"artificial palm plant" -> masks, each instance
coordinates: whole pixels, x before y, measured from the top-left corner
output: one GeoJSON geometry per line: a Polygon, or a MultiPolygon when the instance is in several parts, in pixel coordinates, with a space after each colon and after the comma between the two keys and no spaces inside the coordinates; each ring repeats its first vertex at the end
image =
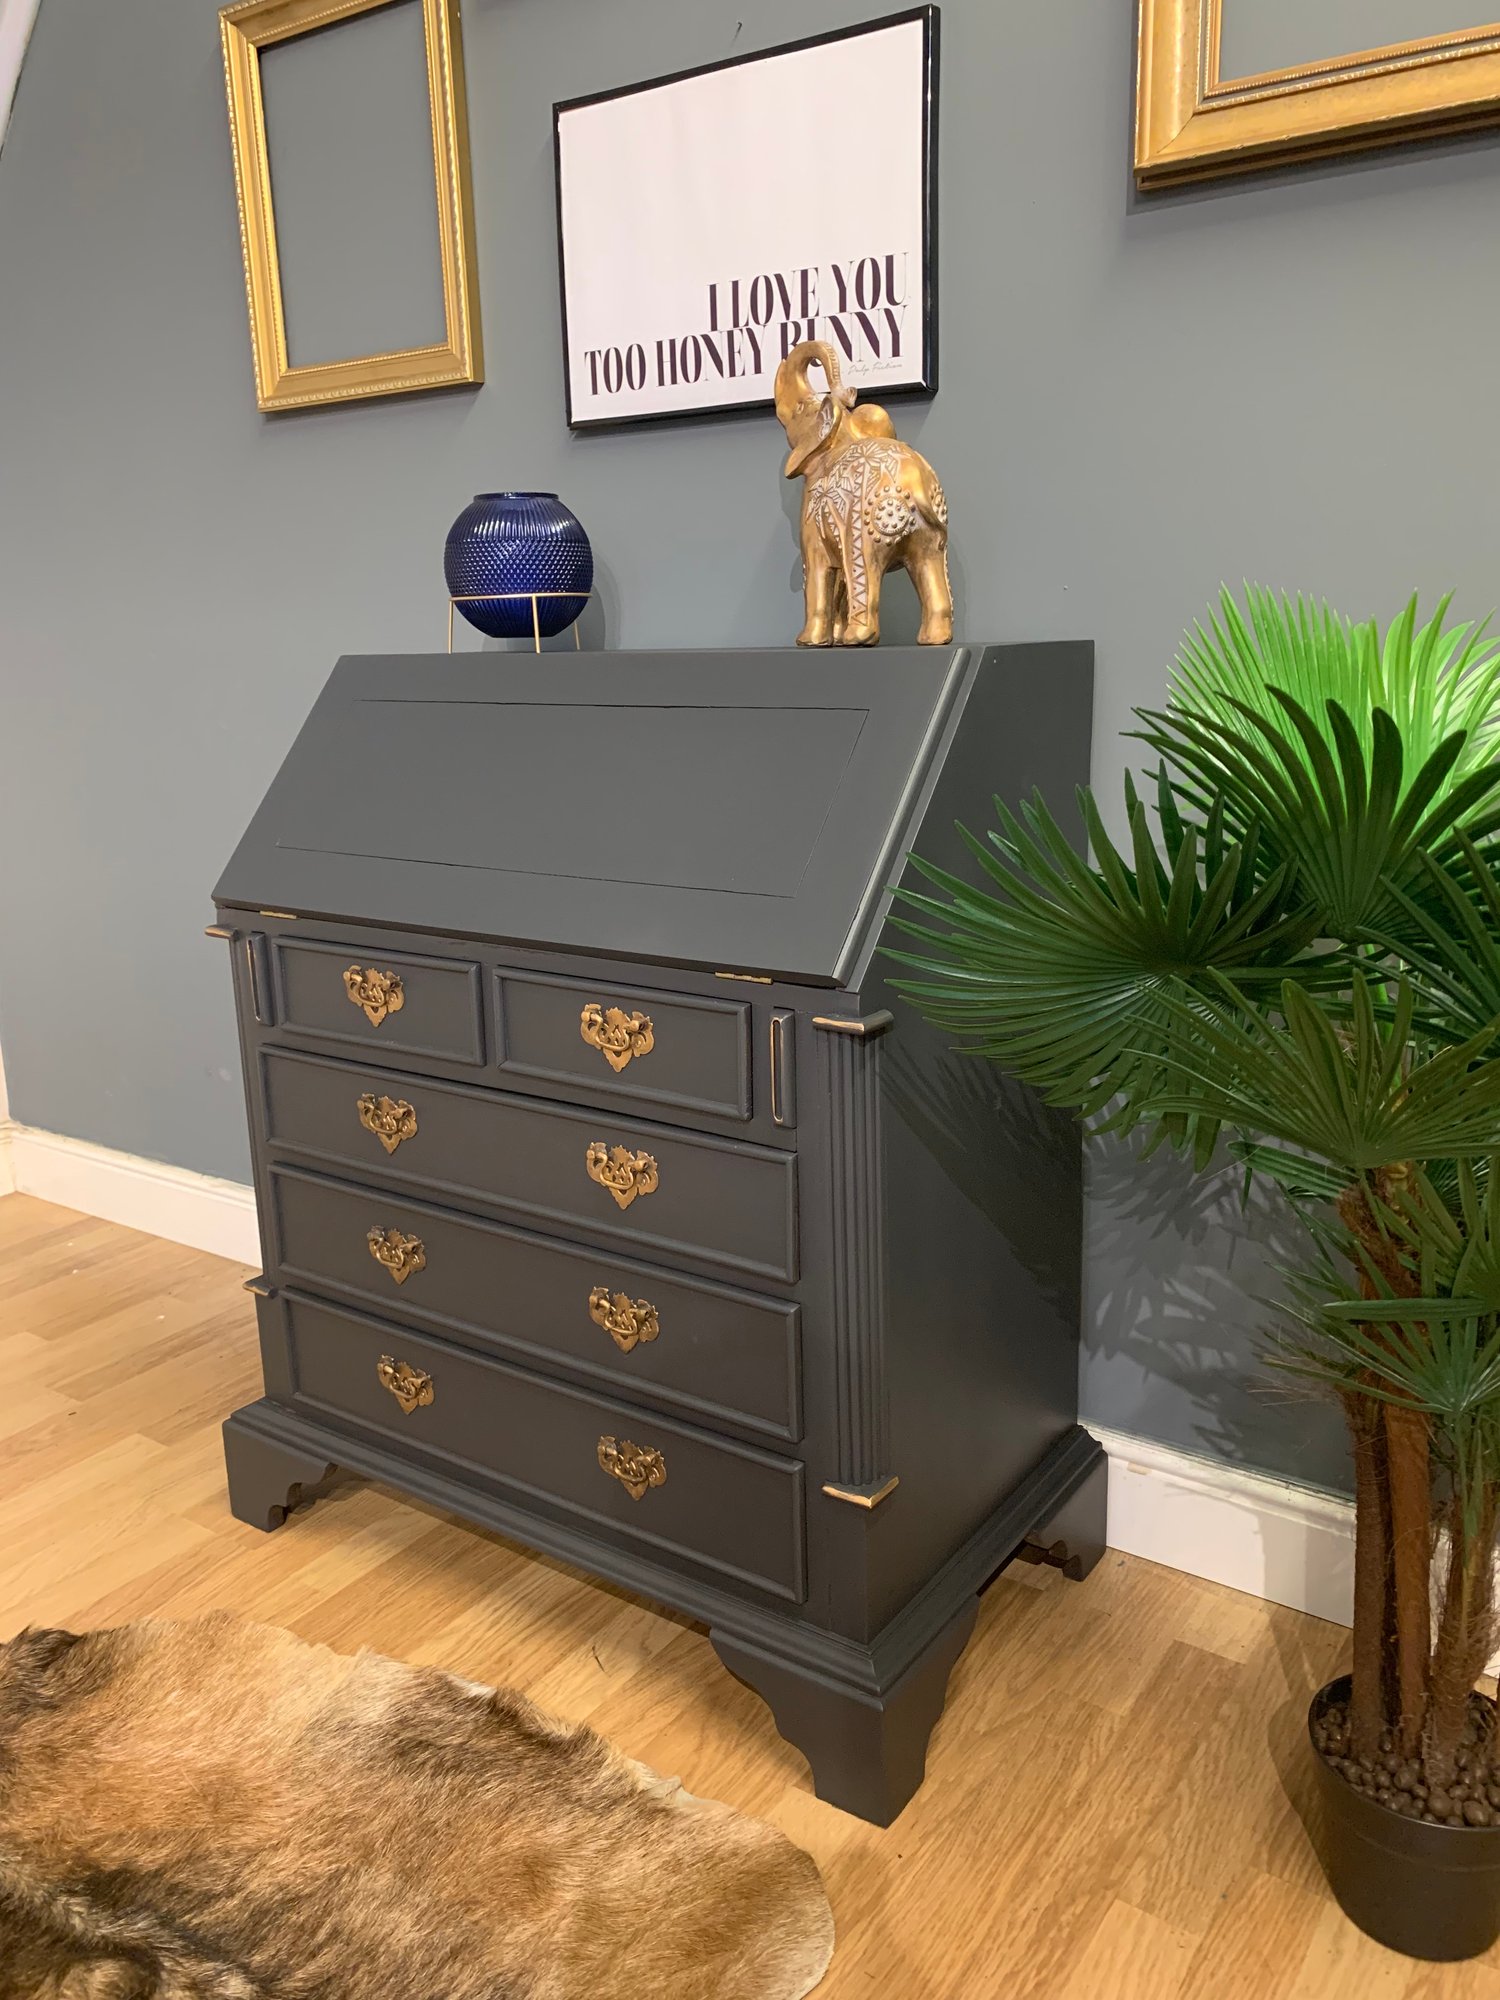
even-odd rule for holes
{"type": "Polygon", "coordinates": [[[1126,778],[1123,845],[1113,841],[1090,792],[1078,795],[1090,854],[1081,856],[1040,796],[1013,812],[997,799],[998,829],[968,842],[980,875],[972,882],[918,862],[934,893],[910,893],[902,986],[930,1017],[1105,1133],[1147,1128],[1147,1140],[1186,1150],[1200,1171],[1221,1171],[1226,1157],[1280,1184],[1307,1222],[1307,1258],[1289,1277],[1279,1364],[1333,1392],[1346,1412],[1353,1448],[1357,1535],[1353,1682],[1347,1719],[1335,1733],[1352,1778],[1415,1816],[1488,1823],[1492,1810],[1471,1735],[1470,1693],[1496,1637],[1492,1574],[1500,1509],[1500,655],[1470,626],[1446,626],[1447,603],[1419,630],[1414,601],[1386,632],[1252,589],[1245,614],[1231,596],[1183,644],[1164,711],[1139,713],[1152,776],[1145,795],[1126,778]],[[1428,1583],[1439,1550],[1442,1582],[1434,1626],[1428,1583]]]}

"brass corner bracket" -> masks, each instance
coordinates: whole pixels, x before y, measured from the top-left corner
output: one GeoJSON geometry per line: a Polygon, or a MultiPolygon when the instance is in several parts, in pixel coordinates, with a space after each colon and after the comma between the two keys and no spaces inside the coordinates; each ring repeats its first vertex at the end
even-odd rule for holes
{"type": "Polygon", "coordinates": [[[868,1510],[873,1510],[897,1488],[900,1482],[898,1476],[894,1475],[877,1486],[849,1487],[826,1483],[822,1488],[823,1493],[829,1497],[868,1510]]]}
{"type": "Polygon", "coordinates": [[[880,1010],[864,1016],[812,1016],[812,1026],[819,1029],[867,1038],[881,1035],[894,1025],[894,1015],[887,1010],[880,1010]]]}

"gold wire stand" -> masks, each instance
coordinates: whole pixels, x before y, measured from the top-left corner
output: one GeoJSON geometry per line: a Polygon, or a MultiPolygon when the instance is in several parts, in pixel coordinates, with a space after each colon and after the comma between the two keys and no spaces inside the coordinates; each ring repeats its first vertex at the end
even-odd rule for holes
{"type": "MultiPolygon", "coordinates": [[[[560,598],[576,598],[581,596],[591,601],[596,593],[592,590],[585,592],[570,590],[566,591],[520,592],[505,593],[492,591],[461,596],[450,596],[448,602],[447,651],[453,653],[454,606],[476,602],[515,601],[529,601],[532,606],[534,650],[538,654],[542,651],[539,615],[539,601],[560,598]]],[[[570,626],[575,640],[575,650],[581,651],[581,638],[578,627],[583,614],[581,610],[570,626]]]]}

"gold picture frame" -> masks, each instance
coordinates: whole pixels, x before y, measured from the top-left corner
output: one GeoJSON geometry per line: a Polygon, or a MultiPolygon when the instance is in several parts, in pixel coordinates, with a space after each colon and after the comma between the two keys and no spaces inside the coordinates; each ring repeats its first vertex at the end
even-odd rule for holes
{"type": "MultiPolygon", "coordinates": [[[[1148,189],[1290,163],[1329,154],[1462,131],[1500,122],[1500,22],[1357,52],[1327,61],[1226,80],[1219,73],[1224,0],[1140,0],[1134,171],[1139,188],[1148,189]]],[[[1229,0],[1229,4],[1254,5],[1254,0],[1229,0]]]]}
{"type": "Polygon", "coordinates": [[[421,0],[433,143],[445,339],[438,344],[298,366],[289,362],[260,68],[261,49],[371,12],[389,0],[241,0],[221,10],[220,19],[257,398],[260,410],[269,411],[482,382],[483,370],[459,0],[421,0]]]}

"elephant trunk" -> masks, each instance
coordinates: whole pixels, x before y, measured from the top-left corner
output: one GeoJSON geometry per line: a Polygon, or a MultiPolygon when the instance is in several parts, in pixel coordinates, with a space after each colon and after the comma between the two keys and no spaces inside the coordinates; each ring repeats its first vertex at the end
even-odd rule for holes
{"type": "Polygon", "coordinates": [[[790,350],[778,368],[774,390],[776,412],[792,447],[784,468],[787,478],[800,472],[808,457],[831,435],[842,412],[853,407],[857,391],[842,384],[838,356],[830,345],[821,341],[803,341],[790,350]],[[814,362],[822,368],[828,386],[821,394],[811,386],[810,370],[814,362]]]}
{"type": "Polygon", "coordinates": [[[803,403],[822,399],[811,386],[810,371],[814,363],[821,367],[826,379],[828,393],[852,404],[853,391],[841,388],[840,364],[836,353],[827,342],[808,340],[800,343],[791,349],[781,363],[776,376],[774,392],[777,417],[784,427],[803,403]]]}

